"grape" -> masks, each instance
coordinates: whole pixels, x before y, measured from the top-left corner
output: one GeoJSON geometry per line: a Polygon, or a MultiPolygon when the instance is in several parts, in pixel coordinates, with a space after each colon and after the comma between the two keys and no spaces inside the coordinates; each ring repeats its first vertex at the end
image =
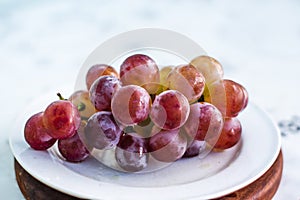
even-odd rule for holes
{"type": "Polygon", "coordinates": [[[163,87],[167,89],[168,87],[169,89],[169,84],[167,80],[167,78],[169,74],[172,70],[175,67],[171,66],[167,66],[163,67],[160,71],[160,83],[163,87]]]}
{"type": "Polygon", "coordinates": [[[71,101],[78,109],[82,120],[86,120],[92,115],[96,112],[96,110],[94,106],[90,100],[89,96],[89,92],[88,91],[80,90],[75,92],[69,97],[69,101],[71,101]]]}
{"type": "Polygon", "coordinates": [[[243,110],[247,107],[249,99],[247,90],[241,85],[240,85],[242,92],[243,90],[244,98],[243,105],[244,105],[242,109],[243,110]]]}
{"type": "Polygon", "coordinates": [[[95,64],[97,65],[93,65],[88,71],[86,75],[86,82],[87,90],[89,90],[92,84],[93,84],[95,80],[102,76],[107,75],[111,75],[116,77],[119,78],[119,75],[117,71],[112,67],[108,65],[104,64],[95,64]]]}
{"type": "Polygon", "coordinates": [[[200,73],[205,77],[205,80],[207,84],[210,84],[214,82],[222,79],[224,74],[222,66],[217,60],[211,57],[207,56],[200,56],[195,58],[191,61],[191,65],[195,66],[200,73]]]}
{"type": "Polygon", "coordinates": [[[234,82],[235,81],[225,79],[223,82],[225,90],[226,96],[226,112],[224,115],[224,116],[229,117],[235,117],[247,106],[248,100],[248,94],[246,90],[243,86],[238,83],[234,82]]]}
{"type": "Polygon", "coordinates": [[[102,111],[110,111],[111,109],[111,100],[116,91],[121,87],[119,80],[119,79],[113,76],[102,76],[96,80],[91,87],[89,92],[90,94],[90,99],[93,104],[97,110],[102,111]]]}
{"type": "Polygon", "coordinates": [[[121,88],[116,92],[112,100],[112,112],[116,120],[122,124],[123,125],[127,126],[134,125],[143,121],[146,120],[149,114],[150,110],[151,98],[147,91],[143,88],[139,86],[135,85],[129,85],[121,88]]]}
{"type": "Polygon", "coordinates": [[[105,111],[101,111],[96,113],[90,117],[87,124],[85,128],[85,135],[84,133],[85,138],[86,146],[91,147],[93,147],[97,149],[110,149],[115,147],[119,141],[122,132],[121,130],[115,121],[113,116],[111,112],[105,111]]]}
{"type": "Polygon", "coordinates": [[[81,121],[79,112],[76,106],[69,101],[67,100],[60,100],[52,102],[49,106],[48,106],[44,112],[43,118],[43,122],[45,126],[46,130],[47,128],[50,136],[57,139],[62,139],[67,138],[73,136],[76,132],[80,125],[80,121],[81,121]]]}
{"type": "Polygon", "coordinates": [[[148,140],[145,138],[143,138],[136,134],[132,133],[128,133],[122,135],[116,149],[115,150],[115,154],[116,160],[120,167],[129,172],[136,172],[141,170],[147,167],[148,163],[149,156],[147,152],[148,144],[148,140]]]}
{"type": "Polygon", "coordinates": [[[186,150],[187,146],[187,140],[185,136],[181,134],[179,134],[179,129],[174,129],[176,130],[160,130],[158,133],[156,130],[150,138],[149,143],[149,152],[150,150],[152,156],[156,159],[163,162],[173,162],[181,158],[186,150]]]}
{"type": "Polygon", "coordinates": [[[58,149],[61,154],[67,161],[72,162],[80,162],[84,160],[89,156],[89,152],[84,145],[79,136],[79,133],[77,132],[83,132],[84,130],[84,126],[80,126],[80,127],[76,133],[71,137],[64,139],[59,139],[58,142],[58,149]]]}
{"type": "Polygon", "coordinates": [[[43,123],[43,112],[38,112],[40,113],[35,114],[29,118],[25,125],[24,132],[25,139],[26,141],[30,146],[32,148],[36,150],[45,150],[51,147],[56,141],[56,139],[52,138],[49,134],[48,130],[45,127],[43,123]]]}
{"type": "Polygon", "coordinates": [[[224,121],[224,126],[220,135],[216,143],[214,144],[214,143],[208,140],[208,143],[214,145],[214,148],[223,150],[234,146],[240,140],[242,131],[242,127],[240,121],[236,118],[226,118],[224,121]]]}
{"type": "Polygon", "coordinates": [[[204,101],[212,104],[217,107],[222,114],[224,116],[225,116],[227,105],[225,85],[224,86],[223,80],[218,80],[220,81],[215,81],[215,82],[210,84],[206,84],[206,86],[203,93],[203,97],[204,101]]]}
{"type": "Polygon", "coordinates": [[[208,85],[203,94],[204,96],[204,100],[213,104],[218,108],[225,117],[236,117],[241,111],[245,109],[248,103],[248,94],[245,88],[241,85],[240,84],[233,81],[231,80],[225,79],[223,80],[214,82],[213,84],[209,85],[208,85]]]}
{"type": "MultiPolygon", "coordinates": [[[[120,78],[123,85],[135,85],[142,86],[146,84],[153,83],[159,83],[160,78],[159,75],[159,69],[154,60],[148,56],[141,54],[136,54],[129,57],[121,64],[120,69],[120,78]]],[[[150,89],[155,91],[158,89],[156,88],[150,87],[150,89]]],[[[152,93],[151,91],[148,93],[152,93]]]]}
{"type": "Polygon", "coordinates": [[[176,90],[180,92],[184,95],[185,95],[189,102],[191,103],[199,99],[202,94],[204,90],[205,82],[203,75],[200,73],[198,71],[194,66],[190,65],[181,65],[183,66],[178,66],[171,71],[168,75],[167,80],[167,85],[168,83],[170,89],[176,90]]]}
{"type": "Polygon", "coordinates": [[[226,95],[226,112],[225,116],[228,117],[236,117],[240,111],[241,112],[247,105],[248,101],[248,96],[247,92],[243,86],[238,83],[234,82],[235,81],[225,79],[223,82],[224,84],[226,95]]]}
{"type": "Polygon", "coordinates": [[[178,91],[174,90],[168,90],[164,92],[156,96],[156,97],[151,108],[150,115],[150,117],[153,123],[160,128],[168,130],[177,129],[183,125],[186,121],[188,117],[190,110],[189,102],[188,101],[184,95],[178,91]]]}
{"type": "Polygon", "coordinates": [[[202,141],[209,139],[213,140],[214,139],[216,141],[222,129],[223,125],[223,119],[222,115],[218,109],[213,105],[209,103],[203,102],[205,103],[196,103],[190,106],[190,113],[187,121],[184,126],[184,128],[189,137],[202,141]]]}
{"type": "Polygon", "coordinates": [[[206,142],[204,141],[196,140],[192,140],[188,146],[183,156],[184,157],[188,158],[189,157],[193,157],[199,155],[200,151],[205,148],[206,144],[205,146],[206,142]]]}
{"type": "Polygon", "coordinates": [[[162,68],[159,73],[160,73],[160,83],[153,83],[153,82],[142,85],[142,87],[146,89],[150,95],[151,94],[156,95],[162,93],[162,92],[167,90],[169,86],[169,84],[167,82],[167,77],[169,73],[172,69],[171,65],[166,67],[162,68]]]}

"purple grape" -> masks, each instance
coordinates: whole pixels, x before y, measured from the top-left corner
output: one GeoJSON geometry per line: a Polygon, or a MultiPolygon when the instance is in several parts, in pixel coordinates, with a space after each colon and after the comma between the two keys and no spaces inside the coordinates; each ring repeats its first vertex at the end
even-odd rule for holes
{"type": "Polygon", "coordinates": [[[125,170],[129,172],[135,172],[140,171],[147,167],[148,163],[149,156],[147,152],[148,140],[145,138],[143,138],[138,135],[134,133],[128,133],[122,135],[115,151],[115,154],[116,160],[120,167],[125,170]]]}
{"type": "MultiPolygon", "coordinates": [[[[89,152],[81,140],[77,132],[76,134],[69,138],[63,139],[58,140],[58,147],[59,151],[61,154],[67,161],[72,162],[80,162],[84,160],[89,156],[89,152]]],[[[83,131],[83,128],[79,128],[78,132],[79,131],[83,131]]]]}
{"type": "Polygon", "coordinates": [[[85,128],[85,141],[87,146],[89,147],[93,147],[97,149],[110,149],[115,147],[119,141],[122,132],[118,125],[115,121],[113,116],[111,112],[105,111],[101,111],[96,113],[90,117],[87,124],[85,128]]]}
{"type": "Polygon", "coordinates": [[[192,140],[188,146],[183,156],[184,157],[193,157],[199,155],[200,151],[204,148],[205,148],[206,144],[205,146],[206,142],[205,141],[193,140],[192,140]]]}
{"type": "Polygon", "coordinates": [[[120,82],[118,78],[114,76],[102,76],[96,80],[92,85],[89,91],[90,95],[90,99],[93,104],[98,111],[110,111],[111,109],[111,101],[114,94],[119,88],[121,88],[120,82]]]}

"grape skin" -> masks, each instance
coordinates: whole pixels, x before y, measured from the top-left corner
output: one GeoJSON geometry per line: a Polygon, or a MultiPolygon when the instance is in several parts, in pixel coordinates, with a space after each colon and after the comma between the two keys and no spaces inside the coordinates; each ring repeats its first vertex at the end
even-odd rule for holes
{"type": "Polygon", "coordinates": [[[25,125],[24,132],[24,136],[26,141],[30,146],[32,148],[36,150],[45,150],[51,147],[56,141],[57,140],[50,136],[49,132],[45,127],[43,123],[43,112],[39,112],[30,117],[27,121],[25,125]]]}
{"type": "Polygon", "coordinates": [[[129,85],[121,88],[116,92],[112,100],[112,112],[116,120],[125,126],[129,126],[134,125],[143,121],[147,119],[150,111],[151,99],[151,98],[147,91],[143,88],[139,86],[135,85],[129,85]]]}
{"type": "Polygon", "coordinates": [[[152,120],[155,125],[162,129],[171,130],[180,128],[186,121],[188,117],[190,110],[189,102],[188,101],[184,95],[178,91],[174,90],[168,90],[164,92],[156,96],[156,97],[151,108],[150,115],[151,120],[152,120]]]}
{"type": "MultiPolygon", "coordinates": [[[[81,162],[85,160],[89,155],[89,152],[81,140],[77,132],[76,134],[69,138],[63,139],[58,140],[58,147],[59,151],[61,154],[67,161],[72,162],[81,162]]],[[[78,131],[83,131],[83,127],[80,127],[78,131]]]]}
{"type": "MultiPolygon", "coordinates": [[[[136,54],[131,56],[124,60],[120,67],[120,79],[123,85],[136,85],[140,86],[147,85],[150,83],[159,83],[160,77],[159,73],[159,69],[154,60],[148,56],[146,55],[140,54],[136,54]]],[[[157,88],[150,87],[152,91],[153,90],[156,92],[157,88]]]]}
{"type": "Polygon", "coordinates": [[[202,74],[192,65],[182,65],[174,68],[173,69],[168,75],[167,79],[167,83],[170,89],[179,91],[180,92],[184,95],[185,95],[188,100],[190,103],[194,102],[198,99],[199,99],[202,94],[204,90],[205,82],[205,80],[202,74]]]}
{"type": "Polygon", "coordinates": [[[223,82],[226,94],[226,112],[225,116],[228,117],[234,117],[238,116],[239,113],[246,108],[248,101],[248,94],[246,90],[243,86],[238,83],[231,80],[225,79],[224,78],[223,82]]]}
{"type": "Polygon", "coordinates": [[[91,86],[94,82],[97,79],[102,76],[107,75],[115,76],[115,77],[119,78],[119,75],[117,71],[111,66],[104,64],[98,64],[94,65],[90,68],[89,69],[86,75],[86,84],[87,90],[90,90],[91,86]]]}
{"type": "MultiPolygon", "coordinates": [[[[221,133],[216,143],[213,148],[222,150],[230,148],[237,144],[241,137],[242,131],[242,127],[240,121],[236,118],[226,118],[224,122],[224,125],[221,133]]],[[[210,144],[214,144],[212,142],[208,141],[210,144]]]]}
{"type": "Polygon", "coordinates": [[[209,56],[199,56],[195,58],[189,63],[197,68],[197,69],[205,78],[205,80],[207,84],[211,84],[216,81],[218,81],[222,79],[224,74],[222,64],[221,66],[220,62],[213,58],[209,56]]]}
{"type": "Polygon", "coordinates": [[[191,109],[189,117],[187,121],[184,126],[184,128],[189,137],[194,138],[192,139],[203,141],[209,139],[213,140],[214,139],[216,141],[223,127],[223,119],[222,115],[218,109],[213,105],[209,103],[203,102],[205,103],[196,103],[192,105],[191,104],[191,109]]]}
{"type": "Polygon", "coordinates": [[[168,87],[169,89],[169,84],[167,80],[167,78],[170,72],[173,70],[174,66],[166,66],[161,69],[160,70],[160,83],[163,87],[167,89],[168,87]]]}
{"type": "Polygon", "coordinates": [[[183,156],[183,157],[188,158],[197,156],[203,148],[205,148],[206,144],[205,146],[206,142],[205,141],[193,140],[192,140],[188,146],[183,156]]]}
{"type": "Polygon", "coordinates": [[[223,80],[217,81],[212,84],[206,86],[206,87],[203,94],[204,100],[206,102],[212,103],[214,105],[219,109],[224,117],[237,117],[239,113],[245,109],[247,107],[248,103],[248,93],[246,89],[240,84],[231,80],[225,79],[223,80]]]}
{"type": "Polygon", "coordinates": [[[45,126],[45,128],[49,131],[49,135],[57,139],[62,139],[70,137],[74,135],[78,129],[80,125],[80,121],[81,121],[79,112],[76,106],[71,103],[70,101],[64,100],[60,100],[52,102],[49,106],[48,106],[44,112],[43,118],[43,122],[45,126]]]}
{"type": "Polygon", "coordinates": [[[119,81],[120,80],[113,76],[102,76],[96,80],[91,87],[90,92],[89,90],[90,95],[90,99],[93,104],[98,111],[110,111],[111,109],[111,101],[113,96],[121,87],[121,85],[119,81]]]}
{"type": "Polygon", "coordinates": [[[116,149],[115,150],[115,154],[116,160],[120,167],[128,172],[135,172],[140,171],[146,168],[148,164],[149,156],[147,152],[148,144],[148,140],[145,138],[143,138],[138,135],[134,133],[128,133],[122,135],[116,149]]]}
{"type": "Polygon", "coordinates": [[[174,129],[176,130],[161,130],[158,132],[155,131],[155,134],[151,133],[154,134],[150,137],[149,144],[149,150],[151,153],[152,157],[162,162],[173,162],[181,158],[185,152],[187,147],[187,140],[185,136],[179,133],[179,129],[174,129]]]}
{"type": "Polygon", "coordinates": [[[101,111],[96,113],[90,117],[84,131],[85,133],[84,135],[86,146],[90,148],[94,148],[103,150],[106,149],[111,149],[115,147],[119,141],[120,137],[122,133],[121,129],[115,121],[113,116],[111,112],[105,111],[101,111]]]}
{"type": "Polygon", "coordinates": [[[72,102],[78,109],[82,120],[86,120],[91,116],[97,111],[91,101],[90,102],[89,92],[84,90],[80,90],[75,92],[67,99],[72,102]]]}

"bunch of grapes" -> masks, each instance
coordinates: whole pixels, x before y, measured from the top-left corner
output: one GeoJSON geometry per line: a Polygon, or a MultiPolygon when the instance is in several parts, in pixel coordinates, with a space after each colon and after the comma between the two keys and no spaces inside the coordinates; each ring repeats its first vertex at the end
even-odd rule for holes
{"type": "Polygon", "coordinates": [[[79,137],[80,133],[84,131],[85,126],[84,121],[81,121],[81,117],[89,116],[91,113],[85,110],[85,104],[82,103],[82,101],[87,101],[87,105],[93,105],[89,101],[88,94],[83,91],[78,91],[71,96],[69,100],[63,99],[59,93],[60,100],[55,101],[48,105],[45,110],[36,114],[29,118],[25,125],[24,132],[25,140],[33,149],[38,150],[45,150],[53,146],[58,140],[58,147],[59,151],[64,158],[68,161],[73,162],[79,162],[84,160],[89,156],[89,152],[79,137]],[[75,100],[72,104],[71,100],[75,100]]]}
{"type": "Polygon", "coordinates": [[[86,74],[86,91],[75,91],[68,100],[59,100],[50,104],[45,111],[32,116],[25,125],[25,139],[32,148],[38,150],[44,150],[50,148],[58,139],[58,150],[66,160],[73,162],[83,161],[94,149],[101,150],[114,150],[114,159],[123,170],[130,172],[136,172],[145,169],[149,164],[150,157],[164,163],[170,163],[185,157],[191,157],[199,155],[200,151],[208,146],[212,149],[223,150],[230,148],[236,144],[241,138],[242,129],[240,121],[236,118],[241,111],[245,109],[248,103],[248,93],[242,85],[231,80],[223,79],[223,68],[217,60],[208,56],[201,56],[197,57],[187,64],[175,66],[165,66],[160,69],[154,60],[147,55],[135,54],[124,60],[118,73],[112,66],[104,64],[98,64],[91,67],[86,74]]]}

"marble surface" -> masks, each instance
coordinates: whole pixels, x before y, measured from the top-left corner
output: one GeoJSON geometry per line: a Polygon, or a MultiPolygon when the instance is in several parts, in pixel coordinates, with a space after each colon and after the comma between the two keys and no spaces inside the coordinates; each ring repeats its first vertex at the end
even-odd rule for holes
{"type": "MultiPolygon", "coordinates": [[[[13,167],[13,157],[9,147],[8,138],[19,112],[27,106],[31,101],[49,91],[59,90],[63,85],[74,82],[82,64],[91,51],[104,41],[114,35],[134,29],[146,27],[164,28],[176,31],[189,37],[201,45],[212,56],[218,59],[223,65],[226,76],[243,84],[248,90],[251,100],[267,111],[275,121],[285,123],[294,117],[300,115],[299,93],[300,79],[300,2],[295,0],[279,1],[232,1],[228,0],[220,1],[180,1],[176,0],[156,1],[133,1],[129,4],[125,1],[71,1],[33,1],[1,0],[0,5],[0,89],[1,93],[0,148],[0,177],[1,198],[6,199],[23,199],[15,181],[13,167]]],[[[300,174],[298,170],[300,166],[299,149],[300,131],[287,131],[287,135],[282,138],[282,147],[284,158],[284,165],[283,178],[279,189],[274,199],[299,199],[300,174]]]]}

